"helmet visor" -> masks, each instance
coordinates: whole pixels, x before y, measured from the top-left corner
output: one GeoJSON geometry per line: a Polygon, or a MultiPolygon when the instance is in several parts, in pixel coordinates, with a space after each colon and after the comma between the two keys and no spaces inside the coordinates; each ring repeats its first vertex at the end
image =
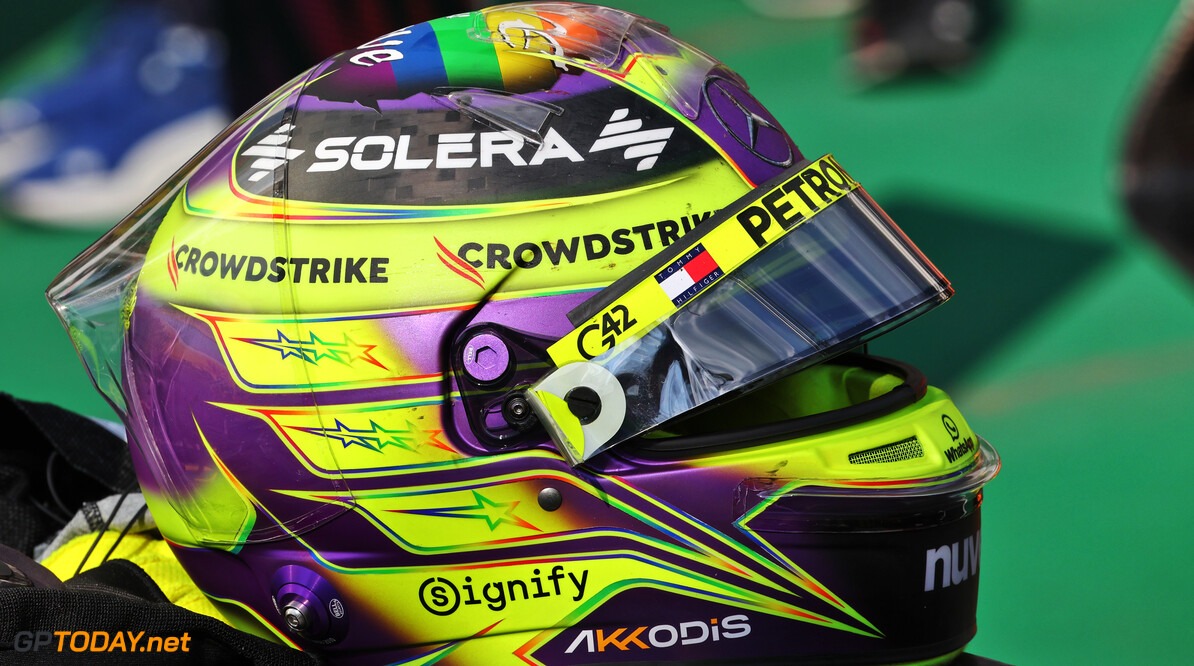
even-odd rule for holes
{"type": "Polygon", "coordinates": [[[633,273],[634,286],[617,283],[594,298],[600,310],[550,349],[554,360],[566,362],[530,389],[530,402],[565,455],[575,463],[681,415],[707,408],[725,398],[758,387],[868,341],[945,301],[953,292],[946,280],[855,181],[828,156],[815,163],[805,162],[724,209],[705,235],[633,273]]]}

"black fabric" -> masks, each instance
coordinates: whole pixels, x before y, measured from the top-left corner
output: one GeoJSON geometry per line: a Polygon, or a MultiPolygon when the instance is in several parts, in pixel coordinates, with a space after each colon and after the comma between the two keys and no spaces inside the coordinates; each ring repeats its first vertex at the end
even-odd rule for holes
{"type": "Polygon", "coordinates": [[[86,501],[95,501],[112,494],[136,489],[135,474],[127,446],[122,440],[94,421],[51,404],[25,401],[0,392],[0,417],[8,427],[9,435],[0,442],[0,542],[30,556],[35,545],[50,539],[86,501]]]}
{"type": "Polygon", "coordinates": [[[0,447],[0,543],[4,543],[27,555],[31,554],[34,546],[54,533],[62,524],[50,516],[43,514],[30,499],[30,482],[24,459],[0,447]]]}
{"type": "Polygon", "coordinates": [[[3,399],[1,409],[16,410],[17,414],[4,414],[10,419],[23,417],[28,426],[33,428],[62,455],[70,466],[115,492],[135,490],[137,486],[135,471],[124,441],[91,419],[52,404],[21,400],[7,394],[0,394],[3,399]]]}
{"type": "Polygon", "coordinates": [[[155,583],[136,564],[123,560],[113,560],[66,581],[66,589],[28,588],[0,589],[0,664],[212,664],[222,666],[245,664],[279,665],[323,663],[318,657],[234,629],[217,620],[170,604],[155,583]],[[183,652],[181,640],[176,642],[175,651],[141,651],[150,637],[182,639],[185,635],[187,651],[183,652]],[[128,632],[135,636],[143,632],[132,652],[110,648],[117,633],[125,636],[124,645],[131,644],[128,632]],[[39,635],[47,639],[34,651],[33,647],[39,635]],[[88,633],[86,643],[81,632],[105,632],[104,635],[88,633]],[[76,649],[87,645],[86,651],[72,651],[72,640],[76,649]],[[91,651],[92,645],[102,645],[107,649],[91,651]],[[56,636],[53,632],[71,632],[56,636]]]}

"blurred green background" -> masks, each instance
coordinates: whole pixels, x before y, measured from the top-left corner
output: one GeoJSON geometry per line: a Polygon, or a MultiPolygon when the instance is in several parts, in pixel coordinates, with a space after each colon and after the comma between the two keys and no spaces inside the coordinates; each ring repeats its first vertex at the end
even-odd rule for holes
{"type": "MultiPolygon", "coordinates": [[[[958,294],[950,303],[872,344],[872,351],[914,363],[954,397],[973,427],[999,449],[1005,466],[986,494],[978,636],[969,651],[1013,664],[1185,664],[1194,652],[1194,633],[1183,629],[1194,590],[1194,571],[1182,564],[1193,549],[1189,472],[1194,454],[1183,438],[1194,430],[1194,299],[1186,276],[1133,228],[1120,199],[1117,165],[1129,121],[1176,4],[1176,0],[1014,0],[999,40],[973,67],[949,76],[923,77],[871,88],[861,86],[844,61],[851,28],[847,19],[779,19],[760,16],[739,0],[611,0],[607,3],[653,17],[739,71],[807,154],[834,153],[952,281],[958,294]]],[[[62,266],[99,236],[99,231],[61,231],[0,220],[0,278],[5,286],[0,390],[99,416],[111,415],[92,389],[41,292],[62,266]]],[[[7,4],[0,27],[6,63],[0,76],[10,80],[31,66],[27,53],[44,51],[50,32],[92,5],[82,0],[46,0],[32,5],[7,4]]],[[[62,53],[70,50],[70,37],[59,42],[62,53]]]]}

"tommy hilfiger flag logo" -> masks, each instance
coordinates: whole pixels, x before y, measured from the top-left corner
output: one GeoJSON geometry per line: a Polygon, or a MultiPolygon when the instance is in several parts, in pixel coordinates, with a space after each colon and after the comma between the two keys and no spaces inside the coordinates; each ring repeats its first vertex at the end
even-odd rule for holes
{"type": "Polygon", "coordinates": [[[674,126],[647,130],[642,130],[643,123],[642,119],[628,119],[629,109],[624,108],[615,110],[606,126],[602,129],[600,136],[588,152],[593,153],[610,149],[625,148],[624,158],[628,160],[639,159],[636,170],[641,171],[652,169],[674,130],[674,126]]]}
{"type": "Polygon", "coordinates": [[[660,287],[677,308],[722,277],[724,273],[713,258],[701,244],[697,244],[664,269],[654,276],[660,287]]]}

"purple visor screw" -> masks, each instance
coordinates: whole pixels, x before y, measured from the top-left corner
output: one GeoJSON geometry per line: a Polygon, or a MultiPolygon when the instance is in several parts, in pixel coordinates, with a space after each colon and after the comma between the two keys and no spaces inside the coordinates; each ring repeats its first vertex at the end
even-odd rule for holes
{"type": "Polygon", "coordinates": [[[504,376],[510,365],[510,353],[508,347],[502,339],[490,333],[482,333],[470,339],[466,345],[463,354],[464,370],[470,378],[481,384],[492,383],[504,376]]]}

